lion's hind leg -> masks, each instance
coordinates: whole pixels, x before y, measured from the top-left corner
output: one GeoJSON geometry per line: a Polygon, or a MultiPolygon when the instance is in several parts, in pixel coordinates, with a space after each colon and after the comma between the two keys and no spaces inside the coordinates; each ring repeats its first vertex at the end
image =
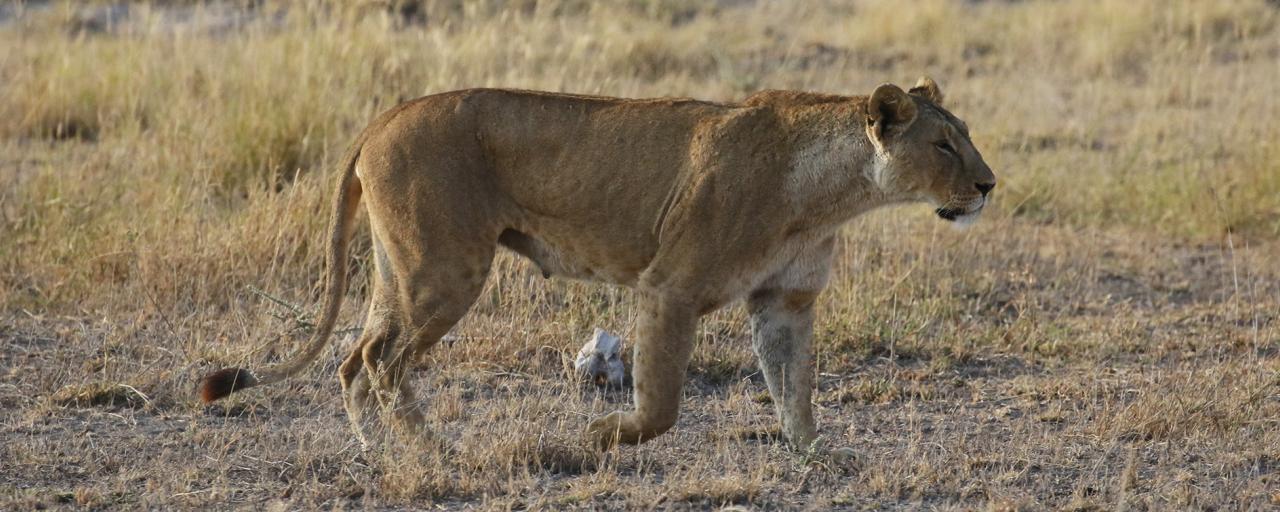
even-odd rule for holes
{"type": "MultiPolygon", "coordinates": [[[[483,288],[496,247],[496,235],[487,241],[468,243],[457,238],[437,237],[424,229],[410,237],[384,237],[385,248],[395,275],[391,277],[394,299],[394,321],[388,324],[396,326],[392,336],[372,337],[358,349],[360,369],[368,380],[368,393],[389,417],[393,425],[408,435],[421,435],[424,418],[407,378],[407,371],[419,352],[434,346],[466,313],[483,288]],[[415,243],[399,243],[408,238],[415,243]]],[[[357,356],[353,354],[349,360],[350,366],[355,367],[357,356]]]]}
{"type": "Polygon", "coordinates": [[[373,238],[373,259],[375,269],[369,310],[365,320],[364,329],[352,350],[339,369],[339,377],[343,392],[344,404],[354,433],[366,449],[370,447],[370,435],[375,434],[381,439],[381,429],[375,430],[377,402],[373,395],[373,384],[365,367],[364,353],[372,346],[382,347],[393,345],[401,332],[398,316],[399,305],[394,276],[384,248],[375,232],[373,238]]]}
{"type": "Polygon", "coordinates": [[[393,319],[384,317],[375,319],[375,315],[386,313],[377,309],[377,300],[372,308],[364,331],[339,369],[339,378],[343,391],[344,405],[354,433],[366,449],[371,447],[371,442],[382,438],[380,430],[374,430],[376,418],[377,403],[372,394],[372,383],[368,375],[364,370],[364,360],[363,355],[365,347],[374,344],[384,344],[393,341],[398,334],[398,328],[393,319]]]}

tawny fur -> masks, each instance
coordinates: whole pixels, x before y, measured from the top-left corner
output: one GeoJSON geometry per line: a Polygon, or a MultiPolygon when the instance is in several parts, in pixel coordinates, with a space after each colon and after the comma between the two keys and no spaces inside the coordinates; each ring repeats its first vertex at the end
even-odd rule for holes
{"type": "MultiPolygon", "coordinates": [[[[748,299],[755,350],[788,440],[800,449],[813,449],[818,438],[810,407],[812,305],[827,282],[837,228],[857,215],[885,204],[929,202],[945,219],[978,214],[995,179],[970,140],[966,126],[939,105],[943,94],[926,78],[908,93],[886,83],[866,98],[767,90],[736,104],[677,99],[636,100],[509,90],[475,89],[428,96],[399,106],[373,120],[347,155],[335,200],[328,252],[326,300],[320,328],[307,346],[286,363],[257,374],[262,385],[296,373],[317,357],[333,325],[345,287],[345,254],[357,205],[363,196],[371,225],[374,271],[370,308],[361,339],[339,369],[346,407],[356,433],[364,438],[373,408],[391,412],[394,423],[415,428],[422,420],[405,377],[406,362],[436,343],[467,311],[483,286],[498,245],[531,259],[547,275],[615,283],[636,288],[639,310],[633,374],[636,410],[599,417],[587,429],[587,442],[600,448],[652,439],[675,425],[686,369],[699,316],[737,300],[748,299]]],[[[244,387],[225,385],[226,369],[205,381],[214,398],[244,387]]]]}

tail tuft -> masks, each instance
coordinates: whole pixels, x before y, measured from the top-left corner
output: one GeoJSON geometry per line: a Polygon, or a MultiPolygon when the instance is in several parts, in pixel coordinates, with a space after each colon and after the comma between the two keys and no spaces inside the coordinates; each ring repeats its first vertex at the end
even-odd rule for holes
{"type": "Polygon", "coordinates": [[[206,404],[227,396],[234,392],[257,385],[259,382],[250,371],[239,368],[226,368],[210,374],[204,378],[199,390],[202,399],[206,404]]]}

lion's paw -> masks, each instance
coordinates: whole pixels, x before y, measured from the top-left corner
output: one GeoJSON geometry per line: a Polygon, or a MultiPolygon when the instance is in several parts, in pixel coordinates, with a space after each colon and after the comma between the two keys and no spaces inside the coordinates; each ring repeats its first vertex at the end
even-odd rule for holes
{"type": "Polygon", "coordinates": [[[838,447],[827,450],[825,454],[826,460],[833,464],[843,467],[850,468],[856,467],[858,463],[858,459],[856,453],[852,448],[846,447],[838,447]]]}
{"type": "Polygon", "coordinates": [[[602,452],[607,451],[617,444],[623,416],[622,412],[614,412],[605,416],[597,418],[589,423],[584,435],[584,440],[588,446],[602,452]]]}
{"type": "Polygon", "coordinates": [[[805,463],[824,465],[833,469],[848,470],[858,470],[859,462],[856,452],[850,447],[828,447],[823,440],[817,439],[806,449],[805,458],[805,463]]]}

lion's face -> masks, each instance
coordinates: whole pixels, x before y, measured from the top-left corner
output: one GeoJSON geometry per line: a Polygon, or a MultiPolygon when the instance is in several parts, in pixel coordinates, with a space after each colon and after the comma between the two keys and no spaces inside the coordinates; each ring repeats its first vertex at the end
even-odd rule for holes
{"type": "Polygon", "coordinates": [[[876,148],[880,162],[875,180],[885,194],[896,199],[924,201],[932,205],[940,218],[950,221],[969,222],[976,220],[986,202],[987,195],[995,185],[995,177],[970,139],[967,125],[941,107],[942,96],[936,84],[928,78],[922,78],[909,94],[890,84],[879,86],[868,102],[866,131],[876,148]]]}

